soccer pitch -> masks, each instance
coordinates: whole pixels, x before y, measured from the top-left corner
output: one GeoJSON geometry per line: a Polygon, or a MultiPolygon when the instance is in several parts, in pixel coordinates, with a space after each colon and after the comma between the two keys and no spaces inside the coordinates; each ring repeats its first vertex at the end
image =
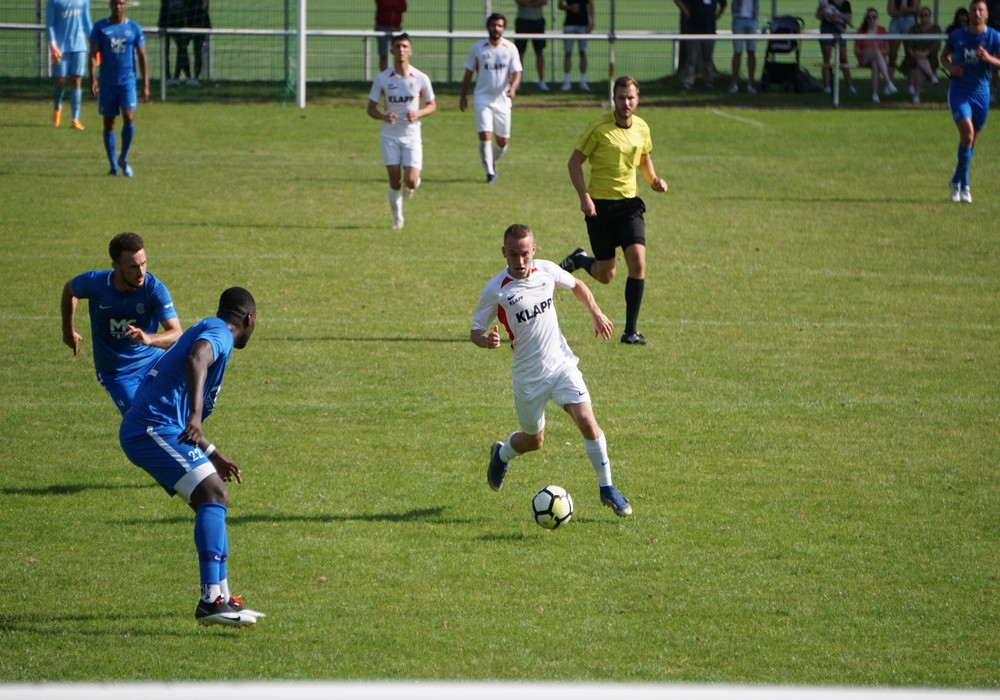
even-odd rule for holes
{"type": "MultiPolygon", "coordinates": [[[[500,236],[508,223],[525,222],[536,231],[539,257],[558,260],[587,239],[565,165],[578,136],[597,109],[519,108],[497,186],[484,186],[471,116],[443,95],[439,112],[424,120],[424,184],[406,207],[406,229],[391,232],[376,123],[355,103],[294,109],[271,105],[161,104],[140,105],[131,160],[136,178],[107,178],[99,122],[88,100],[82,133],[48,127],[48,103],[8,101],[0,117],[0,320],[0,445],[0,681],[344,679],[659,681],[997,688],[1000,683],[998,408],[1000,149],[997,124],[985,127],[972,164],[972,206],[947,200],[958,135],[945,110],[642,109],[654,136],[654,162],[671,189],[659,196],[643,185],[649,242],[642,348],[594,340],[586,311],[564,290],[555,299],[564,333],[578,356],[608,440],[616,484],[635,506],[635,516],[620,520],[599,503],[593,472],[571,420],[552,405],[543,450],[513,462],[502,492],[492,493],[484,480],[489,446],[515,429],[508,350],[482,351],[467,340],[480,287],[503,267],[500,236]],[[250,630],[200,629],[192,617],[198,592],[191,511],[126,460],[117,444],[118,415],[94,378],[89,327],[80,314],[83,352],[76,359],[60,341],[59,298],[63,283],[78,272],[108,267],[107,240],[128,229],[146,238],[150,271],[169,286],[184,327],[212,313],[224,287],[245,285],[259,302],[258,328],[247,349],[234,354],[216,412],[205,424],[206,435],[243,468],[244,484],[231,487],[229,573],[236,592],[268,615],[250,630]],[[568,488],[576,505],[572,521],[551,533],[532,523],[530,496],[550,482],[568,488]]],[[[624,269],[612,285],[588,284],[618,330],[624,321],[624,269]]]]}

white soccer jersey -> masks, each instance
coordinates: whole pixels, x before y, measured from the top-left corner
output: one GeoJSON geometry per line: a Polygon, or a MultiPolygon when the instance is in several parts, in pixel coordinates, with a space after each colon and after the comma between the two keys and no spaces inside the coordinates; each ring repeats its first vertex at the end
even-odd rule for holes
{"type": "Polygon", "coordinates": [[[567,365],[576,365],[578,361],[561,332],[553,301],[553,293],[556,286],[572,290],[577,280],[556,264],[545,260],[535,260],[530,275],[521,281],[511,277],[506,269],[485,285],[473,319],[472,330],[487,331],[495,318],[506,328],[511,341],[512,357],[512,371],[515,382],[544,378],[567,365]]]}
{"type": "Polygon", "coordinates": [[[385,112],[398,114],[395,124],[382,121],[382,133],[400,135],[407,130],[419,132],[420,122],[410,123],[407,119],[407,112],[421,109],[421,98],[425,104],[434,101],[435,97],[430,79],[425,73],[411,66],[405,75],[399,74],[391,67],[376,76],[369,95],[370,100],[377,103],[384,94],[385,98],[385,112]]]}
{"type": "Polygon", "coordinates": [[[499,45],[494,47],[488,39],[478,42],[472,46],[463,67],[477,74],[474,92],[474,104],[485,105],[500,102],[509,104],[507,93],[510,75],[523,71],[518,51],[514,44],[507,39],[501,38],[499,45]]]}

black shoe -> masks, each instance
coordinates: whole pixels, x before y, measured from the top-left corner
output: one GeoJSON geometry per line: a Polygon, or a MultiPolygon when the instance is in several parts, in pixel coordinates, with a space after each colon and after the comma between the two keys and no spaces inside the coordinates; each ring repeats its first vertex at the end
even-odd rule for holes
{"type": "Polygon", "coordinates": [[[630,333],[624,333],[621,338],[621,343],[631,345],[647,345],[643,335],[638,332],[634,332],[630,333]]]}
{"type": "Polygon", "coordinates": [[[585,255],[585,248],[578,248],[562,260],[558,265],[564,270],[571,273],[580,268],[581,267],[578,263],[578,258],[585,255]]]}
{"type": "Polygon", "coordinates": [[[215,624],[236,627],[243,627],[255,624],[256,618],[245,611],[239,611],[225,601],[220,595],[213,603],[200,599],[196,610],[195,617],[199,624],[207,626],[215,624]]]}
{"type": "Polygon", "coordinates": [[[491,455],[487,475],[489,485],[493,491],[498,491],[502,488],[505,475],[508,467],[508,463],[504,462],[501,458],[499,453],[504,443],[500,442],[495,442],[491,450],[491,455]]]}
{"type": "Polygon", "coordinates": [[[497,182],[498,176],[495,172],[494,174],[487,174],[486,179],[486,184],[491,185],[495,184],[497,182]]]}

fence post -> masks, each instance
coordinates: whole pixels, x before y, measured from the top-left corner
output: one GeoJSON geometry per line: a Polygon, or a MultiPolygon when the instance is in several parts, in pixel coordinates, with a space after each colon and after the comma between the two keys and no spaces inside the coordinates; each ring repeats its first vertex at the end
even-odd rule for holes
{"type": "Polygon", "coordinates": [[[306,73],[307,69],[306,60],[306,0],[298,0],[298,52],[297,101],[297,106],[301,109],[305,109],[306,93],[306,73]]]}

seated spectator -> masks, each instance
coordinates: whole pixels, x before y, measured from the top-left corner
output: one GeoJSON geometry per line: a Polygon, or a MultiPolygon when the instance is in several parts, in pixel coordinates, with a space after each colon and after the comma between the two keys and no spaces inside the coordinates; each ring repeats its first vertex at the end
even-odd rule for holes
{"type": "Polygon", "coordinates": [[[952,23],[945,29],[945,34],[950,34],[957,29],[968,25],[969,21],[969,17],[968,10],[963,7],[959,7],[955,12],[952,23]]]}
{"type": "MultiPolygon", "coordinates": [[[[897,90],[891,79],[886,59],[886,54],[888,50],[888,42],[883,39],[872,39],[859,39],[855,41],[855,53],[859,67],[871,68],[872,99],[873,103],[879,103],[878,89],[880,76],[885,80],[884,95],[896,94],[897,90]]],[[[857,33],[875,37],[887,34],[885,29],[878,24],[878,12],[874,8],[868,7],[864,19],[857,33]]]]}
{"type": "MultiPolygon", "coordinates": [[[[901,71],[908,76],[909,84],[908,90],[912,96],[914,104],[919,104],[922,86],[926,80],[935,85],[939,82],[936,73],[938,66],[938,56],[940,52],[940,40],[935,38],[904,40],[905,57],[901,66],[901,71]]],[[[907,33],[911,35],[938,35],[942,33],[940,27],[932,22],[930,8],[924,7],[919,12],[918,23],[907,33]]]]}

